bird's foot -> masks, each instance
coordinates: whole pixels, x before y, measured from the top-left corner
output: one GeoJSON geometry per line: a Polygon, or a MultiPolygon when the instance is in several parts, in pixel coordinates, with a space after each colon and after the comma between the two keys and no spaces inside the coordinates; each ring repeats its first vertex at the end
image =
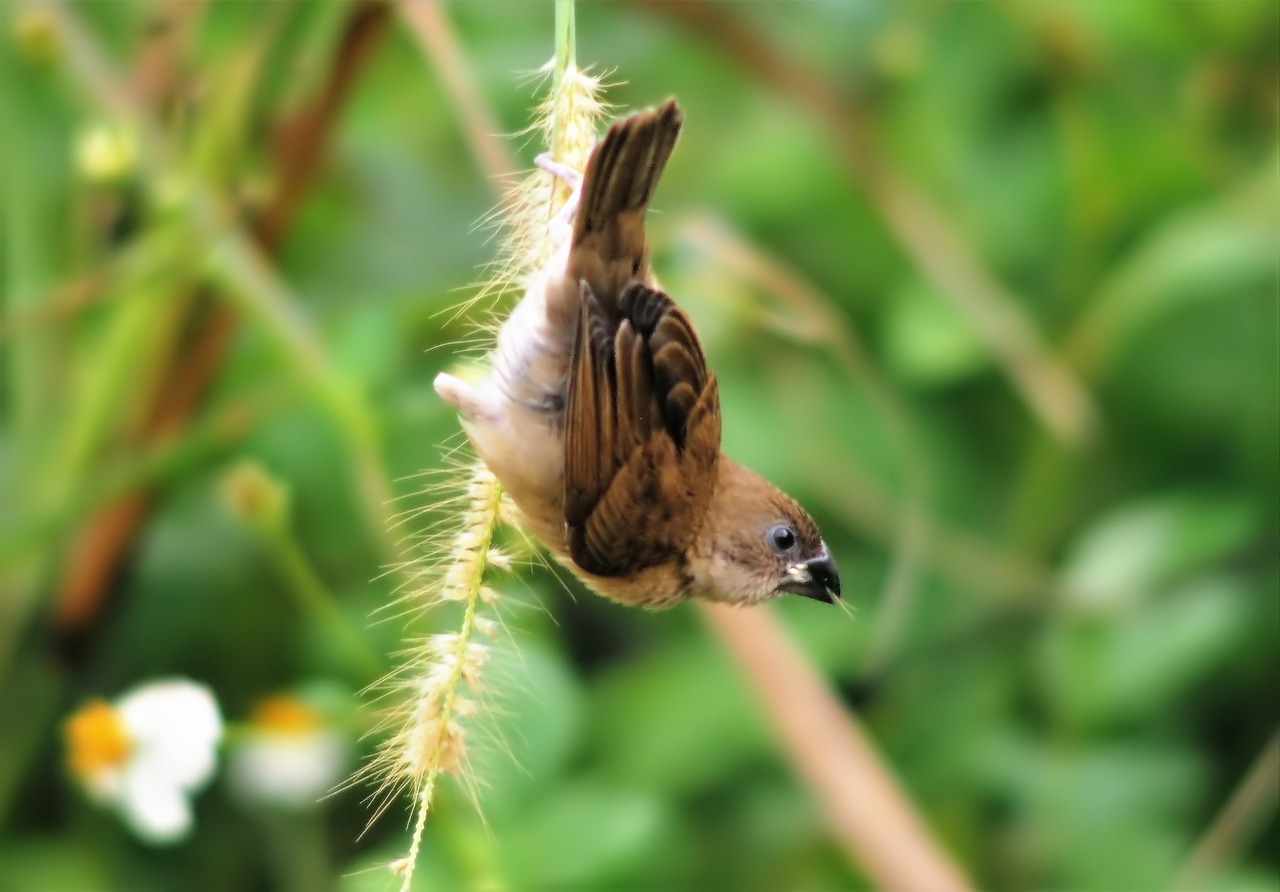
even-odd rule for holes
{"type": "Polygon", "coordinates": [[[583,177],[582,173],[569,166],[553,160],[548,153],[541,153],[534,159],[535,166],[559,180],[570,188],[571,194],[559,212],[549,221],[548,226],[554,243],[558,246],[567,241],[572,230],[572,223],[576,215],[579,204],[583,177]]]}

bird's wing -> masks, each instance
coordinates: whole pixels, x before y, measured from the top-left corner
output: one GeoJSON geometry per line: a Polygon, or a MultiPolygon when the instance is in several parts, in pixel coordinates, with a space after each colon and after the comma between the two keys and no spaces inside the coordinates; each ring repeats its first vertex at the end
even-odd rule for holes
{"type": "Polygon", "coordinates": [[[665,294],[635,282],[623,290],[616,307],[621,318],[615,326],[584,282],[566,412],[565,511],[571,557],[583,570],[601,576],[623,576],[682,556],[696,535],[713,491],[720,448],[721,424],[717,385],[689,320],[665,294]]]}
{"type": "Polygon", "coordinates": [[[587,282],[613,319],[614,302],[631,280],[649,280],[648,250],[644,222],[648,203],[669,159],[681,129],[681,112],[673,100],[653,109],[641,112],[614,124],[593,152],[584,173],[569,259],[570,274],[575,280],[587,282]]]}

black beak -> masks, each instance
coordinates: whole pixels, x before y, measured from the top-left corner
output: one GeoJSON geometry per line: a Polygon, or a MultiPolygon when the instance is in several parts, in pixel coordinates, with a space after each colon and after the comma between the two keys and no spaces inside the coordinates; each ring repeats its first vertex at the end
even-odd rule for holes
{"type": "Polygon", "coordinates": [[[795,568],[795,572],[788,574],[779,585],[779,591],[791,593],[826,603],[834,603],[834,598],[841,596],[841,587],[838,572],[835,564],[824,545],[820,554],[795,568]]]}

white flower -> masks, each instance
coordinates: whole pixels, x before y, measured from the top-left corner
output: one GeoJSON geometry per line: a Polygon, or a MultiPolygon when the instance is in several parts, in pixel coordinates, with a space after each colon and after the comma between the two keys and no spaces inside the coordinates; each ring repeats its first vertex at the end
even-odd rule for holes
{"type": "Polygon", "coordinates": [[[101,700],[92,701],[73,714],[64,725],[72,771],[94,799],[117,810],[132,829],[144,841],[160,844],[178,841],[188,833],[193,822],[189,797],[207,783],[216,768],[216,748],[224,730],[218,707],[209,689],[188,680],[175,679],[154,682],[138,687],[111,704],[101,700]]]}
{"type": "Polygon", "coordinates": [[[320,714],[297,698],[289,696],[275,696],[263,700],[254,708],[249,727],[229,760],[228,779],[237,796],[244,801],[296,809],[311,808],[343,778],[349,755],[347,741],[335,730],[326,724],[320,714]]]}

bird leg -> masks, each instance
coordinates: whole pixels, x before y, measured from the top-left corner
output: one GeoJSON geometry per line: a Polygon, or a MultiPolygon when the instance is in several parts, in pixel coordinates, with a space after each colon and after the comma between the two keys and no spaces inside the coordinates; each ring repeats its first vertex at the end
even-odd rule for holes
{"type": "Polygon", "coordinates": [[[576,215],[580,200],[583,177],[581,173],[569,166],[553,160],[547,152],[537,155],[534,161],[536,167],[548,173],[569,187],[571,191],[569,198],[557,214],[549,221],[548,225],[554,244],[558,247],[568,239],[571,233],[571,225],[576,215]]]}
{"type": "MultiPolygon", "coordinates": [[[[562,208],[548,222],[549,233],[557,248],[566,243],[572,234],[572,226],[579,204],[583,180],[583,174],[569,166],[553,160],[549,154],[544,153],[535,157],[535,166],[567,185],[571,191],[570,197],[562,208]]],[[[483,389],[473,387],[460,379],[447,373],[440,373],[433,383],[438,394],[468,421],[473,422],[491,420],[502,415],[501,407],[493,404],[492,400],[486,398],[487,392],[483,389]]],[[[537,403],[536,407],[541,408],[545,400],[537,403]]]]}

